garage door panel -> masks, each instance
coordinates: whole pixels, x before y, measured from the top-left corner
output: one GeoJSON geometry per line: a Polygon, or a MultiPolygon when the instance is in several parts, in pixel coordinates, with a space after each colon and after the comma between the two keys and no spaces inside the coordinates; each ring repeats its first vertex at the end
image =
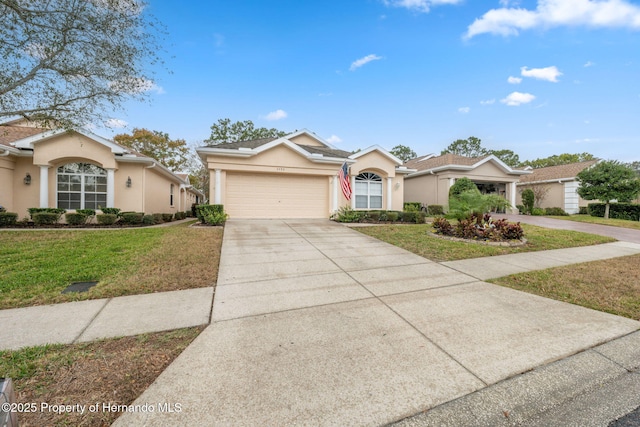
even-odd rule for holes
{"type": "Polygon", "coordinates": [[[282,175],[260,174],[248,174],[227,173],[226,186],[225,209],[232,218],[324,218],[328,217],[329,191],[329,180],[324,176],[282,175]]]}

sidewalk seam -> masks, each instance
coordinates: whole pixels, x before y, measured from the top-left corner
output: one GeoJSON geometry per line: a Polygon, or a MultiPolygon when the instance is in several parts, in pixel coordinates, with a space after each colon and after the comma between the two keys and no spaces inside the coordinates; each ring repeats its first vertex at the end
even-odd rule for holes
{"type": "Polygon", "coordinates": [[[108,298],[103,306],[98,311],[90,320],[87,324],[80,332],[72,341],[71,344],[73,344],[77,343],[80,338],[85,332],[93,323],[106,307],[113,299],[114,298],[108,298]]]}

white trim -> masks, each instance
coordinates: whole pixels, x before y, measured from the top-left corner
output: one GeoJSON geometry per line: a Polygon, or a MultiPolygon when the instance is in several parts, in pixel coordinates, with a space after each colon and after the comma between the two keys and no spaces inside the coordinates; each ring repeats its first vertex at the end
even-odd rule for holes
{"type": "Polygon", "coordinates": [[[215,169],[215,175],[214,200],[214,204],[221,204],[221,170],[219,169],[215,169]]]}
{"type": "Polygon", "coordinates": [[[49,201],[48,192],[49,191],[48,176],[49,166],[45,165],[41,165],[40,168],[40,208],[48,208],[49,201]]]}
{"type": "Polygon", "coordinates": [[[332,212],[336,212],[338,209],[338,196],[339,186],[338,184],[339,178],[335,175],[331,177],[332,181],[332,212]]]}
{"type": "Polygon", "coordinates": [[[354,160],[371,152],[376,151],[380,152],[383,155],[398,165],[402,165],[403,164],[402,160],[401,160],[383,148],[378,145],[374,145],[365,149],[353,154],[348,157],[350,159],[354,159],[354,160]]]}
{"type": "MultiPolygon", "coordinates": [[[[107,182],[106,207],[111,208],[115,207],[115,169],[105,169],[107,173],[107,182]]],[[[84,194],[84,187],[81,192],[84,194]]]]}
{"type": "Polygon", "coordinates": [[[472,165],[465,165],[449,164],[429,169],[422,170],[407,176],[408,179],[427,174],[431,174],[447,170],[471,171],[484,164],[490,161],[495,163],[505,172],[509,175],[528,175],[533,172],[530,171],[514,169],[507,165],[494,155],[490,155],[472,165]]]}
{"type": "Polygon", "coordinates": [[[391,177],[387,177],[387,210],[392,210],[392,201],[393,197],[392,196],[393,182],[393,178],[391,177]]]}
{"type": "Polygon", "coordinates": [[[34,149],[34,144],[50,139],[68,132],[74,132],[82,135],[92,140],[109,148],[115,154],[126,154],[130,152],[123,147],[105,138],[84,130],[76,130],[76,129],[68,131],[63,129],[57,129],[53,130],[50,130],[15,141],[11,144],[17,148],[30,149],[34,149]]]}
{"type": "Polygon", "coordinates": [[[544,180],[534,181],[530,181],[518,182],[517,185],[520,186],[532,185],[537,184],[558,183],[576,181],[578,180],[574,177],[570,178],[560,178],[544,180]]]}
{"type": "Polygon", "coordinates": [[[289,140],[303,134],[305,134],[310,137],[314,139],[318,142],[327,147],[333,149],[337,149],[337,148],[328,142],[309,130],[305,128],[302,129],[287,135],[281,138],[285,138],[289,140]]]}

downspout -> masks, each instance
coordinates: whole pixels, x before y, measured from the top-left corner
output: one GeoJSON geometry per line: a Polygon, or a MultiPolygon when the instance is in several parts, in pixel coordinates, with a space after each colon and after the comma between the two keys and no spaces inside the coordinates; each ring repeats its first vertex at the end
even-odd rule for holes
{"type": "Polygon", "coordinates": [[[10,155],[10,152],[7,150],[3,150],[3,152],[4,153],[0,154],[0,157],[5,157],[10,155]]]}

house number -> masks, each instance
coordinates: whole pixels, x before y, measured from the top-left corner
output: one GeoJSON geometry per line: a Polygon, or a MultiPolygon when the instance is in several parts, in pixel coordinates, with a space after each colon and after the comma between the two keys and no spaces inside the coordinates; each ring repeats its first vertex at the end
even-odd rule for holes
{"type": "Polygon", "coordinates": [[[285,170],[285,168],[283,167],[276,167],[276,170],[279,172],[284,172],[285,170]]]}

